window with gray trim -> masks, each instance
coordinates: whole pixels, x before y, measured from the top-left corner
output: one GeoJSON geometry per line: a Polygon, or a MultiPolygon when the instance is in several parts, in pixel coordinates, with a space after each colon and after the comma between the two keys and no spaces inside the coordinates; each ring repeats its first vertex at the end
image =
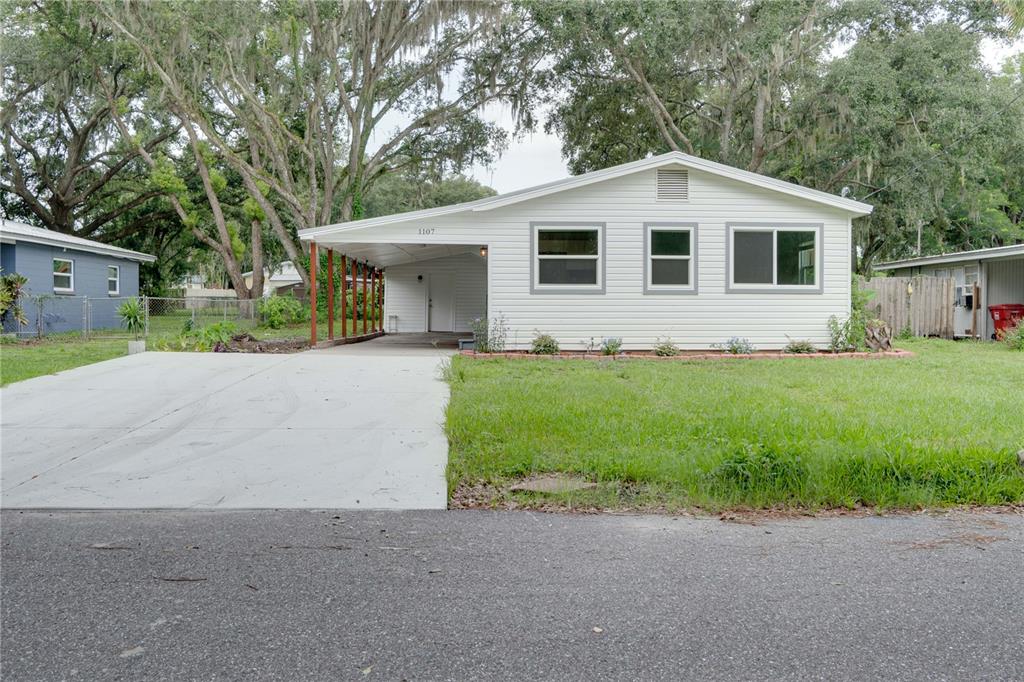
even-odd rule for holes
{"type": "Polygon", "coordinates": [[[600,285],[600,229],[596,227],[541,227],[536,227],[535,256],[537,265],[536,276],[538,286],[581,287],[595,287],[600,285]]]}
{"type": "Polygon", "coordinates": [[[817,285],[817,273],[818,231],[814,229],[783,227],[735,227],[732,232],[732,285],[740,287],[775,286],[813,287],[817,285]]]}
{"type": "Polygon", "coordinates": [[[679,227],[660,227],[650,226],[647,240],[649,265],[647,285],[652,288],[691,288],[693,281],[693,233],[691,229],[679,227]]]}

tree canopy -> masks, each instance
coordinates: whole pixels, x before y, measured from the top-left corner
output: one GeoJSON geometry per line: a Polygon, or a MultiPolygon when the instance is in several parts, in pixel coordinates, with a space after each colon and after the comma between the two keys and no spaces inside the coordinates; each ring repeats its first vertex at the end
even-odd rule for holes
{"type": "Polygon", "coordinates": [[[497,163],[511,133],[541,125],[558,136],[571,173],[589,171],[674,149],[875,204],[875,214],[855,222],[855,242],[862,271],[881,258],[1024,241],[1024,61],[1019,54],[993,73],[981,60],[982,41],[1006,41],[1021,33],[1021,2],[960,0],[718,0],[701,4],[659,0],[523,0],[508,3],[410,0],[166,3],[147,0],[10,0],[0,20],[3,91],[0,106],[0,209],[7,215],[65,232],[154,252],[161,260],[145,272],[147,289],[158,291],[189,270],[217,268],[242,296],[258,296],[263,283],[246,284],[241,272],[290,258],[308,281],[297,230],[316,225],[479,198],[491,191],[460,175],[472,165],[497,163]],[[488,105],[501,104],[514,114],[510,130],[483,114],[488,105]]]}

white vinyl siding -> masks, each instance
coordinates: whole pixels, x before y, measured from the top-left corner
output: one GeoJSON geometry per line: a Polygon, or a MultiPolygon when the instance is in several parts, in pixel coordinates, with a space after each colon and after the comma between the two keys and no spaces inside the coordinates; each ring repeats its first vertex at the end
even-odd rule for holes
{"type": "Polygon", "coordinates": [[[397,315],[398,333],[427,332],[427,297],[430,275],[437,273],[455,273],[454,329],[458,332],[469,332],[474,319],[485,316],[487,292],[487,260],[476,254],[464,254],[407,264],[390,266],[385,271],[385,330],[390,331],[390,316],[397,315]]]}
{"type": "MultiPolygon", "coordinates": [[[[580,350],[588,338],[622,337],[625,349],[650,349],[659,337],[669,337],[684,349],[706,349],[733,336],[747,337],[759,349],[782,349],[788,336],[824,346],[828,343],[827,321],[831,315],[844,316],[849,311],[851,271],[850,214],[846,211],[693,169],[688,174],[689,201],[685,205],[655,200],[656,170],[651,169],[499,208],[457,213],[354,230],[344,238],[354,242],[464,244],[488,247],[486,292],[488,314],[506,316],[510,347],[526,349],[536,331],[554,335],[566,350],[580,350]],[[819,226],[817,286],[806,292],[727,292],[727,225],[756,222],[780,224],[811,223],[819,226]],[[561,293],[531,295],[531,225],[555,224],[603,224],[603,294],[561,293]],[[691,223],[697,226],[694,281],[699,283],[699,293],[689,296],[652,296],[644,294],[645,223],[691,223]],[[419,228],[435,228],[430,235],[418,235],[419,228]]],[[[387,277],[422,266],[389,266],[387,277]]]]}

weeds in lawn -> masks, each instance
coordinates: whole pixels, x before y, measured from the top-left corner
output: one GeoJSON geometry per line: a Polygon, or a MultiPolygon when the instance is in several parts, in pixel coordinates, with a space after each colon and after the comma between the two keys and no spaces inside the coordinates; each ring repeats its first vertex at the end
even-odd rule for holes
{"type": "Polygon", "coordinates": [[[544,473],[562,473],[596,481],[598,487],[555,500],[541,495],[522,504],[644,508],[847,507],[916,508],[949,505],[1024,504],[1024,466],[1018,465],[1016,452],[1024,447],[1024,386],[1019,358],[1002,344],[967,344],[936,340],[910,340],[905,344],[917,357],[882,361],[843,359],[814,362],[780,359],[748,363],[632,361],[628,363],[571,363],[543,361],[453,359],[459,378],[453,382],[446,423],[450,446],[448,473],[451,489],[488,482],[499,492],[519,478],[544,473]],[[974,413],[983,404],[986,419],[957,420],[949,415],[974,413]]]}

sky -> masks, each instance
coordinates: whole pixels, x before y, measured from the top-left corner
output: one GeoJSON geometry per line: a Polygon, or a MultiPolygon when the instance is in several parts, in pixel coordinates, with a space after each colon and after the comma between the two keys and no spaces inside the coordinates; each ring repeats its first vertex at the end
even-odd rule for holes
{"type": "MultiPolygon", "coordinates": [[[[541,130],[512,141],[503,155],[489,167],[481,165],[474,166],[468,174],[476,180],[502,193],[561,179],[569,175],[566,164],[561,155],[561,146],[557,136],[546,134],[541,130]]],[[[987,66],[993,70],[998,70],[1007,58],[1024,49],[1024,37],[1013,44],[1002,43],[988,39],[982,45],[982,56],[987,66]]],[[[488,118],[499,123],[511,131],[513,126],[510,112],[502,106],[485,112],[488,118]]]]}

